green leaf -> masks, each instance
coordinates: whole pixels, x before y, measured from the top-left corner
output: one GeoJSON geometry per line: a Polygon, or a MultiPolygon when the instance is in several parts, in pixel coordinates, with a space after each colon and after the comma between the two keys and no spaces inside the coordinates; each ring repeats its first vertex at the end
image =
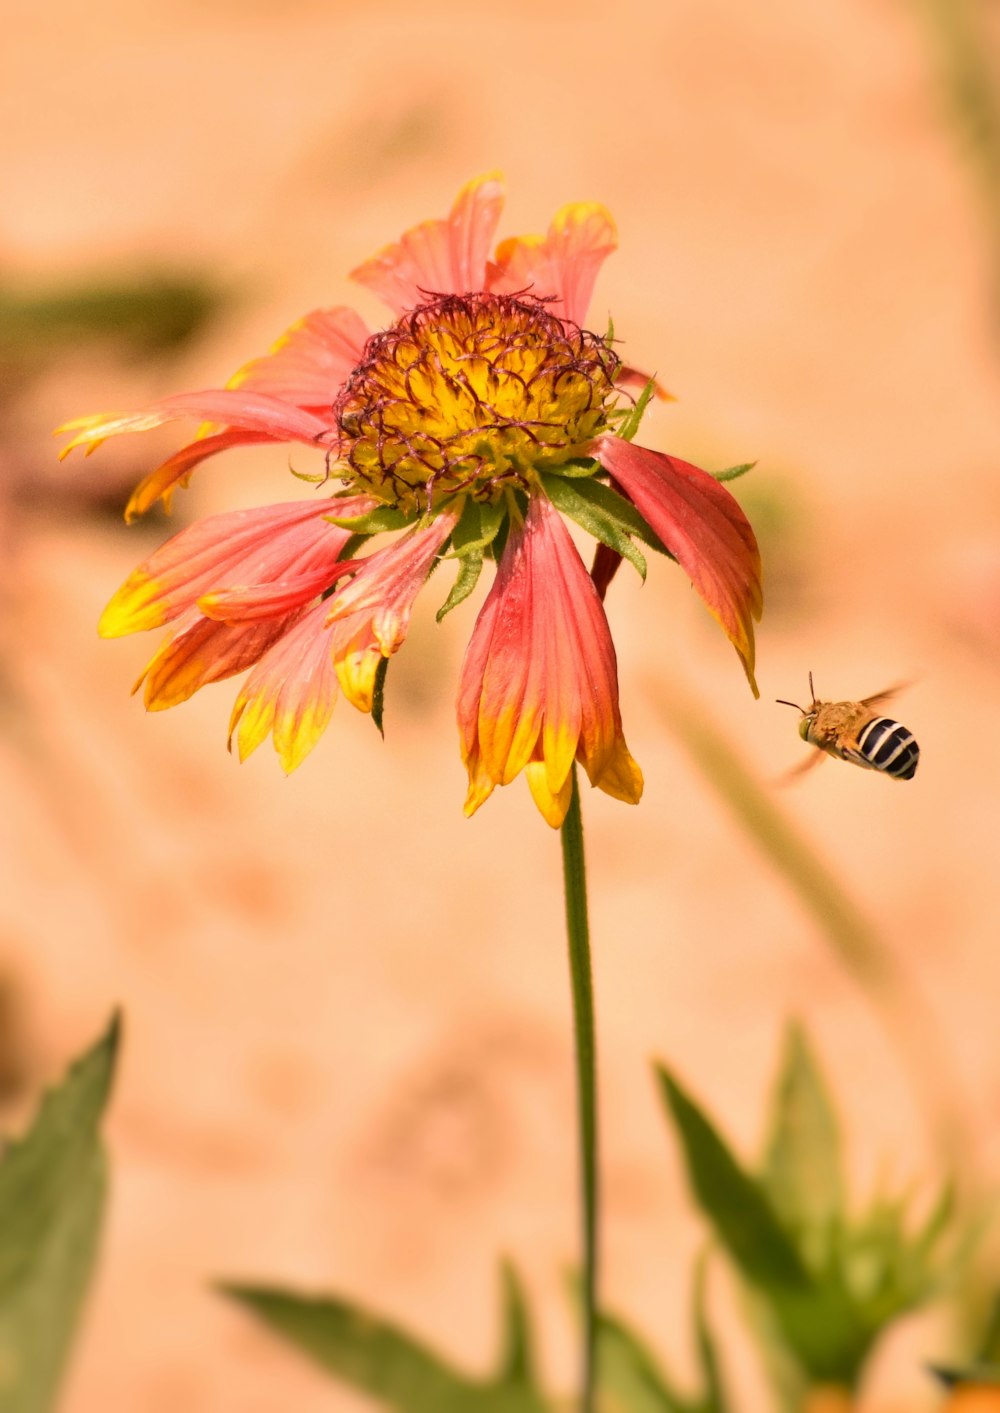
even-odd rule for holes
{"type": "Polygon", "coordinates": [[[597,1326],[597,1378],[601,1413],[694,1413],[700,1404],[681,1394],[666,1376],[646,1343],[622,1320],[607,1314],[600,1314],[597,1326]]]}
{"type": "Polygon", "coordinates": [[[693,1305],[695,1324],[695,1334],[705,1391],[703,1406],[705,1413],[725,1413],[729,1405],[722,1380],[721,1367],[713,1334],[708,1323],[707,1312],[707,1281],[708,1259],[706,1252],[700,1258],[696,1269],[693,1305]]]}
{"type": "Polygon", "coordinates": [[[711,473],[716,480],[722,482],[730,481],[738,478],[746,474],[756,466],[757,461],[733,466],[718,472],[711,473]]]}
{"type": "Polygon", "coordinates": [[[640,533],[633,523],[640,518],[627,501],[601,482],[593,480],[572,482],[556,475],[543,475],[541,479],[544,490],[557,509],[571,518],[595,538],[608,546],[633,564],[644,580],[646,575],[646,560],[631,541],[630,533],[640,533]]]}
{"type": "Polygon", "coordinates": [[[222,1293],[243,1305],[272,1330],[327,1371],[397,1413],[548,1413],[548,1407],[531,1380],[527,1320],[522,1295],[510,1272],[505,1273],[505,1348],[499,1373],[488,1380],[475,1380],[452,1366],[422,1341],[415,1339],[398,1326],[345,1301],[332,1298],[308,1298],[273,1289],[235,1285],[221,1286],[222,1293]]]}
{"type": "Polygon", "coordinates": [[[377,665],[373,686],[373,690],[371,714],[373,722],[380,734],[384,738],[383,718],[384,708],[384,690],[389,662],[388,658],[383,656],[377,665]]]}
{"type": "Polygon", "coordinates": [[[498,1382],[533,1386],[535,1382],[532,1333],[530,1326],[530,1317],[524,1290],[517,1272],[512,1263],[505,1261],[501,1269],[503,1305],[502,1314],[502,1345],[498,1382]]]}
{"type": "Polygon", "coordinates": [[[100,1041],[72,1066],[63,1082],[46,1096],[27,1136],[7,1147],[0,1164],[0,1410],[4,1413],[49,1413],[53,1406],[96,1255],[106,1191],[105,1160],[98,1127],[109,1094],[119,1037],[119,1026],[116,1018],[100,1041]]]}
{"type": "Polygon", "coordinates": [[[802,1029],[794,1024],[787,1031],[782,1062],[775,1090],[763,1168],[763,1181],[773,1206],[786,1225],[800,1236],[800,1245],[807,1254],[814,1250],[819,1261],[827,1254],[831,1224],[844,1213],[845,1202],[840,1133],[838,1119],[821,1072],[802,1029]]]}
{"type": "Polygon", "coordinates": [[[822,1281],[809,1272],[789,1231],[783,1226],[763,1186],[742,1168],[710,1121],[664,1067],[657,1068],[664,1100],[681,1142],[694,1195],[741,1275],[764,1297],[790,1349],[814,1381],[854,1387],[874,1333],[851,1298],[837,1271],[827,1272],[822,1281]]]}
{"type": "Polygon", "coordinates": [[[368,536],[373,534],[397,531],[404,528],[418,518],[417,512],[404,512],[392,506],[378,506],[362,515],[340,517],[333,515],[322,517],[332,524],[349,530],[356,534],[368,536]]]}

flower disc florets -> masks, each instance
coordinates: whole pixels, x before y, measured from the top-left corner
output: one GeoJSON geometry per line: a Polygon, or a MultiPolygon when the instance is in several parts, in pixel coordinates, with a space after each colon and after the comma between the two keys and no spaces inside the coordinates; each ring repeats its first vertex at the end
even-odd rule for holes
{"type": "Polygon", "coordinates": [[[459,491],[470,491],[478,501],[495,501],[509,485],[527,486],[531,471],[551,469],[579,454],[605,427],[621,361],[604,339],[552,314],[544,301],[526,294],[474,293],[434,297],[367,341],[363,359],[347,381],[333,409],[339,432],[338,454],[353,488],[407,511],[430,506],[459,491]]]}

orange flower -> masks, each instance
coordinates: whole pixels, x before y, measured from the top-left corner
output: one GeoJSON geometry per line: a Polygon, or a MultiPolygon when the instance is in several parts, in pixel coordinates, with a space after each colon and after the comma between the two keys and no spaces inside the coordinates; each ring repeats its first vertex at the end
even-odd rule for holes
{"type": "Polygon", "coordinates": [[[242,760],[270,734],[287,771],[298,765],[327,727],[339,686],[358,709],[371,712],[381,670],[405,639],[414,600],[439,558],[456,560],[459,574],[439,617],[471,593],[486,559],[496,561],[496,577],[477,620],[462,670],[458,709],[462,753],[469,775],[468,813],[523,770],[545,820],[558,827],[568,809],[573,761],[580,760],[592,783],[619,799],[638,802],[643,780],[622,736],[615,653],[601,598],[623,556],[646,572],[636,539],[674,556],[731,639],[753,686],[753,620],[760,615],[760,560],[751,527],[728,491],[703,470],[630,441],[655,384],[622,362],[611,339],[586,329],[587,306],[602,263],[617,244],[613,221],[604,207],[591,203],[563,207],[545,235],[506,240],[489,256],[502,204],[501,182],[491,173],[466,185],[447,218],[422,223],[353,272],[393,309],[394,323],[373,335],[350,308],[317,309],[294,325],[265,356],[246,364],[224,388],[169,397],[136,412],[86,417],[66,424],[70,450],[186,417],[203,423],[196,437],[143,479],[125,510],[130,520],[187,483],[195,466],[220,451],[247,444],[300,442],[321,448],[338,491],[323,498],[210,517],[179,533],[131,574],[106,609],[99,630],[108,636],[169,624],[171,633],[143,675],[147,708],[174,706],[205,684],[251,668],[233,712],[231,732],[242,760]],[[599,541],[594,570],[588,575],[561,516],[572,518],[599,541]],[[390,532],[396,538],[371,554],[364,551],[371,536],[390,532]]]}

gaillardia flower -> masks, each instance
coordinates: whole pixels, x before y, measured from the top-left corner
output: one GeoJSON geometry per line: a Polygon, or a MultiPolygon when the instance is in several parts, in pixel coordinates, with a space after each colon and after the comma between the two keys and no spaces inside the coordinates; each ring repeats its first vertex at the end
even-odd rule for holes
{"type": "Polygon", "coordinates": [[[59,429],[74,434],[64,452],[184,417],[202,422],[196,437],[143,479],[126,508],[130,520],[187,483],[196,464],[222,450],[246,444],[299,442],[323,449],[326,471],[312,478],[329,489],[320,497],[209,517],[179,532],[133,572],[111,600],[99,624],[105,637],[169,625],[168,636],[140,678],[149,710],[176,705],[206,684],[252,668],[236,701],[229,734],[243,760],[270,734],[286,771],[300,764],[330,720],[338,688],[360,711],[380,713],[381,682],[388,660],[404,643],[415,598],[436,564],[452,560],[458,573],[438,617],[470,595],[488,558],[497,569],[465,655],[458,692],[459,741],[469,776],[468,814],[523,770],[544,819],[559,827],[568,808],[576,759],[594,785],[627,802],[638,802],[643,778],[624,741],[619,707],[616,658],[602,599],[623,556],[646,573],[637,540],[676,559],[734,644],[753,688],[753,622],[761,608],[759,553],[751,526],[720,481],[690,464],[631,443],[655,384],[621,362],[613,337],[585,327],[598,268],[617,243],[613,220],[600,204],[572,204],[559,211],[546,236],[510,239],[489,254],[502,203],[501,181],[492,173],[466,185],[447,218],[420,224],[352,273],[390,306],[395,322],[375,334],[345,306],[313,311],[220,389],[167,397],[140,411],[81,418],[59,429]],[[592,573],[584,568],[564,516],[599,541],[592,573]]]}

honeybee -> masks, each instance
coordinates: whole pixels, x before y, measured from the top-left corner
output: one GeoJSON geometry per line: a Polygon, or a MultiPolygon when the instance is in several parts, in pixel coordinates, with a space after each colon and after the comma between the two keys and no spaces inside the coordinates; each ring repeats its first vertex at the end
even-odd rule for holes
{"type": "Polygon", "coordinates": [[[919,747],[912,733],[900,723],[879,713],[877,706],[902,690],[899,686],[888,689],[860,701],[824,702],[816,700],[811,671],[809,677],[811,703],[808,709],[779,698],[778,703],[793,706],[803,714],[798,728],[801,738],[817,748],[817,753],[791,772],[799,775],[823,759],[823,753],[901,780],[913,779],[919,760],[919,747]]]}

